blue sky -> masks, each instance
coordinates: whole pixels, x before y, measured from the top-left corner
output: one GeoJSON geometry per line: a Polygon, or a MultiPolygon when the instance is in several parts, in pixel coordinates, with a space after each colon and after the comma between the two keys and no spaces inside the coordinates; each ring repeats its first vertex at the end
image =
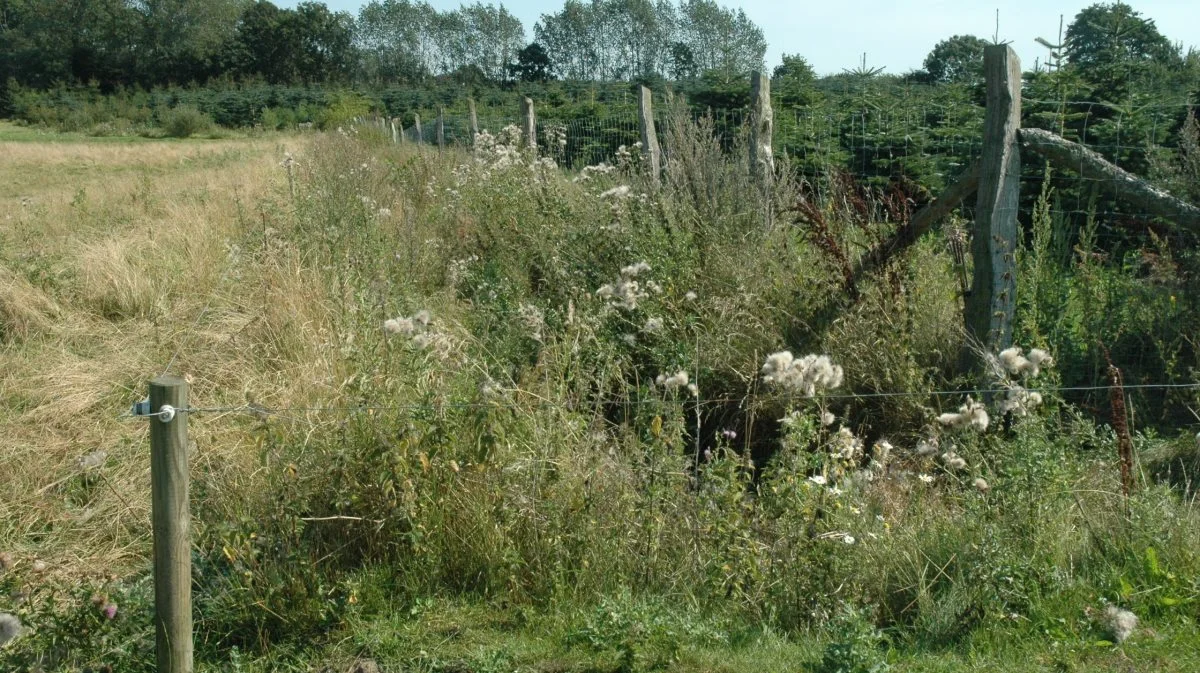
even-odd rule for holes
{"type": "MultiPolygon", "coordinates": [[[[1046,50],[1033,41],[1038,35],[1054,41],[1057,36],[1061,14],[1068,25],[1076,13],[1092,2],[1061,2],[1053,0],[924,0],[917,2],[902,0],[820,0],[812,1],[745,0],[723,4],[741,7],[764,31],[768,43],[767,62],[769,69],[778,64],[782,53],[800,53],[823,75],[855,67],[866,52],[868,67],[884,66],[887,73],[900,73],[920,67],[925,56],[939,40],[952,35],[967,33],[990,39],[996,31],[996,7],[1000,6],[999,38],[1010,41],[1026,66],[1031,68],[1035,58],[1044,58],[1046,50]]],[[[1153,19],[1161,32],[1171,40],[1189,46],[1200,46],[1200,0],[1128,0],[1143,16],[1153,19]]],[[[528,39],[533,38],[533,25],[543,13],[558,11],[563,0],[508,0],[502,4],[525,23],[528,39]]],[[[324,0],[331,8],[356,13],[363,0],[324,0]]],[[[437,9],[452,9],[462,4],[459,0],[428,0],[437,9]]],[[[294,6],[295,1],[283,1],[281,5],[294,6]]]]}

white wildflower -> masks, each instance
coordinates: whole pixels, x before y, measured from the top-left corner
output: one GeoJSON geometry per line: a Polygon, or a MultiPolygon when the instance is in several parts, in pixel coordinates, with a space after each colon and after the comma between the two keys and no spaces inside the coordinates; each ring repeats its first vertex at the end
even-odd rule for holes
{"type": "Polygon", "coordinates": [[[873,461],[878,463],[881,469],[886,467],[893,447],[891,443],[886,440],[880,440],[876,442],[874,449],[873,461]]]}
{"type": "Polygon", "coordinates": [[[830,488],[829,487],[828,492],[831,497],[838,497],[842,495],[844,491],[836,486],[834,486],[830,488]]]}
{"type": "Polygon", "coordinates": [[[602,199],[616,199],[618,200],[628,198],[631,194],[631,188],[627,185],[620,185],[603,192],[598,196],[602,199]]]}
{"type": "Polygon", "coordinates": [[[1022,349],[1014,346],[1001,351],[997,357],[1001,365],[1009,374],[1016,375],[1020,373],[1027,362],[1022,353],[1022,349]]]}
{"type": "Polygon", "coordinates": [[[649,318],[643,327],[643,331],[647,333],[655,333],[661,331],[663,327],[663,320],[660,318],[649,318]]]}
{"type": "Polygon", "coordinates": [[[690,301],[695,301],[698,297],[697,293],[693,291],[688,291],[684,296],[685,300],[690,301]]]}
{"type": "Polygon", "coordinates": [[[1005,398],[999,401],[998,408],[1002,414],[1010,413],[1018,417],[1023,417],[1042,404],[1042,396],[1036,392],[1031,392],[1018,385],[1014,385],[1009,388],[1005,398]]]}
{"type": "Polygon", "coordinates": [[[842,540],[845,544],[850,545],[854,544],[857,540],[851,535],[847,534],[842,537],[842,540]]]}
{"type": "Polygon", "coordinates": [[[1037,377],[1040,373],[1042,368],[1053,366],[1054,360],[1048,352],[1042,349],[1032,348],[1026,356],[1020,347],[1014,346],[1001,351],[996,358],[1006,373],[1012,376],[1037,377]]]}
{"type": "Polygon", "coordinates": [[[957,413],[945,413],[940,415],[937,420],[943,425],[957,429],[969,428],[982,432],[987,429],[989,422],[989,417],[983,404],[973,401],[969,396],[966,402],[957,413]]]}
{"type": "Polygon", "coordinates": [[[648,295],[642,289],[635,277],[639,274],[650,270],[650,266],[644,262],[640,262],[621,269],[621,277],[616,283],[603,285],[596,292],[597,296],[614,301],[613,305],[622,309],[631,311],[636,309],[639,300],[644,298],[648,295]]]}
{"type": "Polygon", "coordinates": [[[825,476],[819,474],[808,477],[808,481],[819,486],[823,486],[828,482],[825,476]]]}
{"type": "Polygon", "coordinates": [[[1125,641],[1136,629],[1139,621],[1137,616],[1131,612],[1111,604],[1106,607],[1104,614],[1104,623],[1115,642],[1119,644],[1125,641]]]}
{"type": "Polygon", "coordinates": [[[831,443],[831,454],[834,458],[846,461],[855,461],[862,456],[862,444],[861,440],[857,438],[849,428],[843,427],[833,436],[831,443]]]}
{"type": "Polygon", "coordinates": [[[636,345],[637,343],[636,335],[629,333],[621,335],[622,341],[631,347],[636,345]]]}
{"type": "Polygon", "coordinates": [[[670,376],[661,374],[655,379],[656,384],[668,389],[673,389],[688,386],[689,380],[689,374],[682,370],[670,376]]]}
{"type": "Polygon", "coordinates": [[[797,360],[790,351],[781,351],[768,356],[762,370],[764,382],[789,388],[807,397],[811,397],[823,390],[830,390],[840,387],[843,381],[843,371],[841,367],[833,364],[828,356],[811,354],[797,360]]]}
{"type": "Polygon", "coordinates": [[[102,466],[105,462],[108,454],[102,450],[97,450],[78,458],[78,466],[84,472],[94,470],[102,466]]]}
{"type": "Polygon", "coordinates": [[[926,484],[931,484],[935,480],[934,476],[927,474],[921,474],[917,477],[920,481],[926,484]]]}
{"type": "Polygon", "coordinates": [[[527,303],[523,303],[518,310],[518,316],[529,332],[531,339],[538,342],[543,341],[543,330],[545,325],[543,312],[535,305],[527,303]]]}
{"type": "Polygon", "coordinates": [[[789,428],[794,427],[800,423],[802,416],[799,411],[793,411],[779,421],[784,426],[789,428]]]}
{"type": "Polygon", "coordinates": [[[390,334],[411,335],[416,329],[414,322],[411,318],[393,318],[385,321],[383,325],[384,331],[390,334]]]}
{"type": "Polygon", "coordinates": [[[952,470],[957,471],[962,470],[967,468],[967,462],[953,451],[947,451],[946,453],[942,454],[941,459],[946,468],[952,470]]]}
{"type": "Polygon", "coordinates": [[[646,261],[641,261],[634,264],[623,267],[620,271],[620,275],[627,278],[635,278],[642,273],[651,271],[651,267],[646,261]]]}

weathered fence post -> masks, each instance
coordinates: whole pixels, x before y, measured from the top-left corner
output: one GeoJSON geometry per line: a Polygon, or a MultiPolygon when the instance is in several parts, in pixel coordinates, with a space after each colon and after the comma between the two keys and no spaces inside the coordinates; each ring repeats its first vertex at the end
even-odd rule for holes
{"type": "Polygon", "coordinates": [[[639,121],[643,151],[649,162],[649,168],[652,180],[657,184],[660,180],[661,162],[660,149],[657,138],[652,109],[652,95],[649,88],[643,85],[639,89],[639,121]]]}
{"type": "Polygon", "coordinates": [[[471,144],[474,145],[475,138],[479,133],[479,128],[475,102],[473,98],[468,98],[469,119],[471,135],[471,144]]]}
{"type": "Polygon", "coordinates": [[[400,142],[399,136],[400,128],[397,123],[397,118],[391,118],[390,121],[391,139],[393,144],[399,144],[400,142]]]}
{"type": "Polygon", "coordinates": [[[445,144],[444,127],[444,108],[439,106],[437,115],[435,128],[436,132],[436,140],[439,150],[443,149],[445,144]]]}
{"type": "Polygon", "coordinates": [[[157,670],[161,673],[193,673],[193,650],[191,592],[191,557],[187,421],[188,383],[181,378],[165,375],[150,381],[150,421],[153,541],[157,670]]]}
{"type": "Polygon", "coordinates": [[[532,99],[528,97],[523,97],[521,104],[521,117],[523,125],[523,138],[529,151],[535,155],[537,154],[536,119],[534,105],[532,99]]]}
{"type": "Polygon", "coordinates": [[[751,120],[749,149],[750,169],[764,185],[769,185],[774,175],[774,165],[772,145],[773,129],[773,112],[770,99],[770,81],[768,76],[761,72],[756,71],[751,74],[751,120]]]}
{"type": "Polygon", "coordinates": [[[965,320],[969,334],[991,352],[1010,346],[1016,300],[1016,251],[1018,224],[1020,161],[1018,134],[1020,127],[1022,74],[1019,58],[1008,45],[990,45],[985,48],[986,106],[980,176],[972,250],[974,269],[971,293],[966,299],[965,320]]]}
{"type": "Polygon", "coordinates": [[[423,135],[420,114],[414,114],[415,143],[421,144],[423,140],[423,135]]]}

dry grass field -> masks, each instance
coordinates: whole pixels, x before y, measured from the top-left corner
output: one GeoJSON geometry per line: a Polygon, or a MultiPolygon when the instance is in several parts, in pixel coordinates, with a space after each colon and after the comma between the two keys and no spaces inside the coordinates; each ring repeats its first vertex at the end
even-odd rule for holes
{"type": "MultiPolygon", "coordinates": [[[[103,573],[121,573],[144,562],[149,552],[149,466],[146,423],[118,418],[179,351],[172,368],[192,380],[195,404],[215,403],[216,391],[251,391],[262,382],[278,395],[311,388],[326,378],[312,352],[297,352],[297,326],[320,321],[320,306],[302,269],[256,263],[263,230],[286,213],[287,178],[279,164],[286,151],[300,151],[304,141],[290,137],[181,142],[124,142],[8,140],[0,128],[0,397],[0,475],[0,547],[16,555],[44,559],[52,572],[72,573],[84,568],[103,573]],[[105,453],[101,482],[79,493],[80,460],[105,453]]],[[[193,435],[199,469],[235,470],[245,468],[242,433],[196,426],[193,435]]]]}

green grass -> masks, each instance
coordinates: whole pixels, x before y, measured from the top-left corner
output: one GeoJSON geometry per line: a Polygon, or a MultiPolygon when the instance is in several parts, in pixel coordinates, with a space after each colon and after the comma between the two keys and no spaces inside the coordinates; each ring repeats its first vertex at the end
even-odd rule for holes
{"type": "MultiPolygon", "coordinates": [[[[727,673],[821,670],[821,660],[835,636],[819,630],[788,635],[732,619],[702,618],[679,606],[646,610],[612,601],[592,610],[563,607],[551,612],[445,599],[432,599],[371,619],[353,619],[331,638],[338,644],[326,651],[287,654],[274,664],[299,669],[316,664],[346,671],[355,660],[372,659],[386,671],[466,671],[485,673],[505,671],[618,673],[629,670],[654,670],[678,673],[727,673]],[[597,635],[596,622],[622,607],[635,611],[624,627],[597,635]]],[[[894,673],[952,673],[1010,671],[1015,673],[1155,671],[1184,673],[1200,667],[1200,634],[1192,624],[1171,624],[1142,633],[1118,647],[1091,637],[1082,618],[1079,624],[1064,624],[1064,629],[1044,633],[1017,622],[994,628],[955,648],[921,647],[901,643],[879,647],[877,661],[894,673]],[[1081,633],[1067,633],[1065,628],[1081,628],[1081,633]]]]}

